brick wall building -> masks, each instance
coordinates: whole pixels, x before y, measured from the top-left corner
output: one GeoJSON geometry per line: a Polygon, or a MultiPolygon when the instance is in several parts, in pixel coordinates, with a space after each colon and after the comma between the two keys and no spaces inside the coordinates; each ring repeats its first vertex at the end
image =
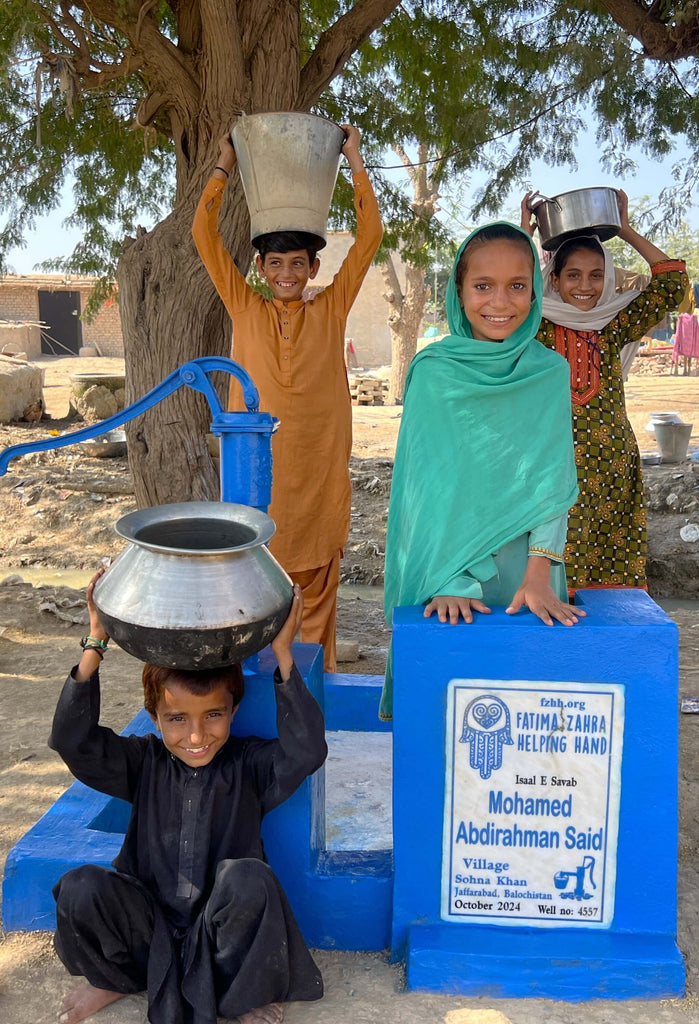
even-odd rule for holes
{"type": "Polygon", "coordinates": [[[79,319],[94,286],[94,279],[89,277],[66,277],[59,275],[6,275],[0,278],[0,321],[41,323],[41,352],[48,354],[76,354],[81,346],[96,346],[103,356],[123,356],[123,343],[118,305],[114,299],[104,306],[90,324],[79,319]]]}

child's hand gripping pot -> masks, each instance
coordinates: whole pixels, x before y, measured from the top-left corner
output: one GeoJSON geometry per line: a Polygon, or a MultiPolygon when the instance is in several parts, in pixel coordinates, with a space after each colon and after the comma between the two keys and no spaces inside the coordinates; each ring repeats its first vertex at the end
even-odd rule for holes
{"type": "Polygon", "coordinates": [[[293,660],[291,648],[297,634],[301,627],[303,614],[303,595],[299,585],[295,584],[293,590],[293,596],[291,608],[286,621],[277,635],[271,643],[272,650],[276,658],[283,681],[287,681],[290,676],[293,660]]]}

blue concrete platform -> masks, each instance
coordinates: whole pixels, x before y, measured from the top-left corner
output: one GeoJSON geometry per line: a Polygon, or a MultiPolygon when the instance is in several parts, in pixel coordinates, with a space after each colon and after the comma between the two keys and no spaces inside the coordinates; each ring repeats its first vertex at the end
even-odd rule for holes
{"type": "MultiPolygon", "coordinates": [[[[294,654],[305,681],[325,710],[330,750],[329,762],[263,822],[267,858],[283,884],[307,942],[316,948],[378,951],[390,945],[394,959],[405,959],[408,988],[472,996],[541,997],[566,1000],[660,998],[684,994],[684,965],[676,941],[678,707],[678,649],[676,625],[641,591],[582,591],[576,599],[589,615],[574,627],[546,626],[527,612],[510,618],[502,608],[455,626],[424,619],[421,607],[397,609],[394,616],[393,849],[389,848],[384,822],[376,829],[378,791],[371,774],[388,765],[391,726],[377,720],[381,678],[323,674],[319,648],[296,644],[294,654]],[[563,706],[580,710],[580,723],[546,718],[563,706]],[[544,824],[526,816],[529,796],[543,801],[544,824]],[[359,788],[342,788],[342,762],[359,788]],[[375,733],[372,759],[364,754],[365,733],[375,733]],[[325,792],[327,776],[332,777],[333,799],[325,792]],[[605,708],[603,726],[595,707],[605,708]]],[[[108,866],[120,847],[130,807],[75,783],[11,852],[5,868],[3,913],[6,930],[51,929],[55,923],[51,887],[64,871],[87,861],[108,866]]],[[[274,735],[273,659],[263,651],[254,672],[246,677],[246,696],[233,725],[238,734],[274,735]]],[[[153,730],[144,711],[128,726],[129,733],[153,730]]]]}
{"type": "Polygon", "coordinates": [[[538,932],[524,929],[503,936],[502,929],[473,926],[414,924],[408,928],[407,989],[493,998],[544,998],[576,1002],[592,999],[658,999],[670,993],[681,995],[684,989],[684,966],[672,936],[651,934],[631,934],[538,932]]]}
{"type": "Polygon", "coordinates": [[[676,624],[643,592],[635,590],[590,590],[576,596],[588,616],[573,627],[546,626],[529,613],[508,617],[501,608],[454,626],[424,619],[420,608],[400,608],[394,612],[393,830],[395,857],[392,939],[393,958],[406,960],[408,988],[469,995],[540,996],[565,1000],[659,998],[684,994],[684,964],[676,942],[678,715],[678,644],[676,624]],[[606,700],[618,730],[594,734],[599,722],[580,720],[537,725],[558,703],[562,692],[565,706],[606,700]],[[599,809],[601,828],[568,836],[570,818],[539,819],[533,831],[524,800],[529,796],[568,799],[554,806],[553,814],[577,812],[583,822],[599,809]],[[532,740],[554,745],[562,736],[571,747],[567,754],[530,754],[532,740]],[[497,863],[516,859],[519,882],[503,881],[497,863]],[[606,808],[582,796],[590,780],[608,796],[606,808]],[[552,772],[572,778],[571,789],[551,789],[552,772]],[[465,693],[460,716],[449,718],[457,686],[465,693]],[[542,784],[541,768],[529,767],[542,755],[551,759],[542,784]],[[534,890],[533,912],[523,921],[528,889],[534,890]],[[538,713],[524,715],[516,711],[525,697],[538,713]],[[460,801],[457,813],[446,799],[448,793],[460,801]],[[602,752],[616,742],[616,752],[606,760],[602,752]],[[543,828],[548,849],[536,849],[543,828]],[[480,706],[480,723],[470,716],[473,705],[480,706]],[[577,868],[581,891],[572,891],[577,868]],[[572,755],[576,736],[583,753],[572,755]],[[601,853],[603,835],[611,838],[601,853]]]}

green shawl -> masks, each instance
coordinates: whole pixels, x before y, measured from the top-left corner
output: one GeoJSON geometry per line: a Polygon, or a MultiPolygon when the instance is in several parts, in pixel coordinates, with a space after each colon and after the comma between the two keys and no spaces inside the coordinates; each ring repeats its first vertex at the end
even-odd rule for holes
{"type": "Polygon", "coordinates": [[[536,251],[525,231],[534,255],[534,299],[527,321],[503,342],[476,341],[458,299],[455,273],[461,253],[476,231],[465,240],[457,255],[445,294],[450,335],[424,349],[413,358],[407,377],[402,418],[395,459],[387,531],[385,571],[385,615],[390,624],[394,607],[426,603],[438,594],[454,593],[448,584],[465,571],[480,581],[491,578],[497,572],[492,555],[507,543],[568,511],[577,498],[577,481],[573,450],[568,362],[535,339],[541,318],[542,278],[536,251]]]}

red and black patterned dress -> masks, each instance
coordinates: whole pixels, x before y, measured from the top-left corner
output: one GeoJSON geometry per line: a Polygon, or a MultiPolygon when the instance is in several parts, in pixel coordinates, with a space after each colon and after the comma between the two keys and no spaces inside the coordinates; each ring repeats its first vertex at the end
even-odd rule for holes
{"type": "Polygon", "coordinates": [[[688,285],[684,261],[670,260],[653,265],[651,283],[600,331],[577,331],[543,318],[537,335],[540,341],[562,354],[570,364],[574,438],[579,490],[579,500],[570,512],[565,555],[569,590],[594,587],[645,587],[647,542],[642,470],[637,442],[626,413],[620,355],[625,344],[642,338],[666,313],[679,307],[688,285]]]}

